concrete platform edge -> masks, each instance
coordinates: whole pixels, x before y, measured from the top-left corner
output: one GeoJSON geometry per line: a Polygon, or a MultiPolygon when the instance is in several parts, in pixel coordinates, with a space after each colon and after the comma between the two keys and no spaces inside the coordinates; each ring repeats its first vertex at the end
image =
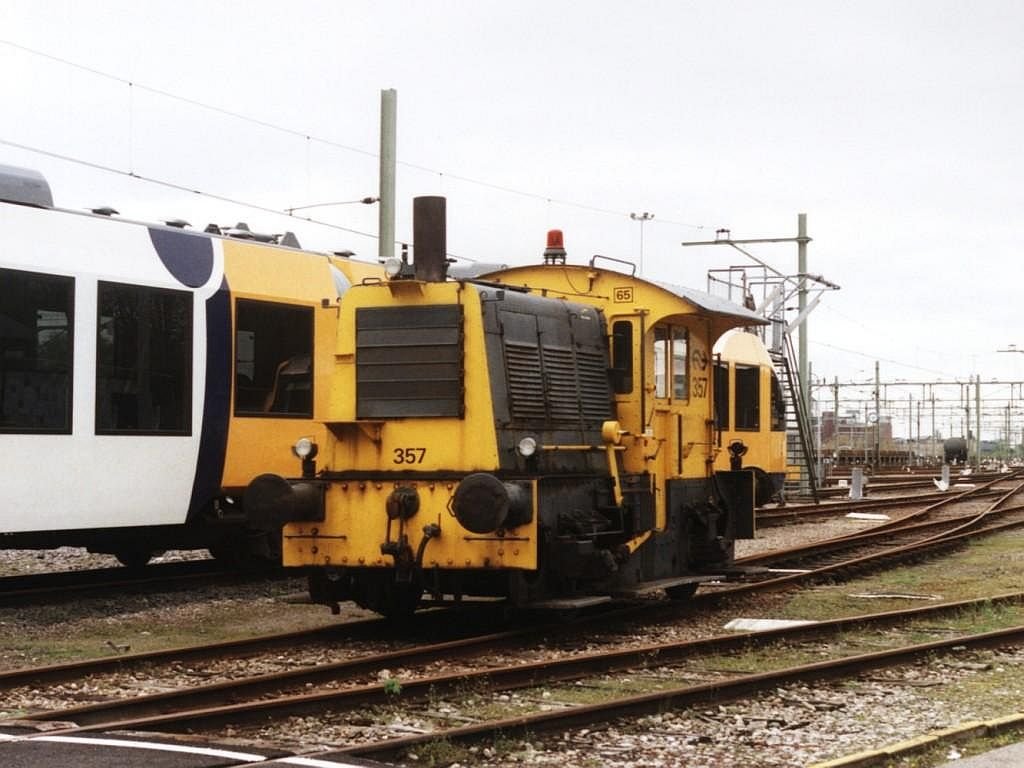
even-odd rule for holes
{"type": "Polygon", "coordinates": [[[808,768],[865,768],[876,765],[887,759],[921,750],[939,744],[953,742],[964,739],[995,735],[1010,731],[1024,728],[1024,712],[999,717],[985,721],[969,721],[959,725],[875,750],[867,750],[832,760],[813,764],[808,768]]]}

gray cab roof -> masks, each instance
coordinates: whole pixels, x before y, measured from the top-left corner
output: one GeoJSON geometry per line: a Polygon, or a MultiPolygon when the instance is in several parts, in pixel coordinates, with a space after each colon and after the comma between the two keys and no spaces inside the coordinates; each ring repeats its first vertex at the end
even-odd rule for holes
{"type": "Polygon", "coordinates": [[[659,281],[651,281],[651,283],[683,299],[697,307],[707,312],[739,318],[750,324],[767,325],[768,321],[761,315],[754,311],[723,298],[697,290],[659,281]]]}

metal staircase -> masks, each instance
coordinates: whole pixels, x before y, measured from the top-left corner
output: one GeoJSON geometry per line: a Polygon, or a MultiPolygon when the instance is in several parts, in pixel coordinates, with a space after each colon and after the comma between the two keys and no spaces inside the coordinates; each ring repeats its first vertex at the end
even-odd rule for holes
{"type": "Polygon", "coordinates": [[[818,483],[815,466],[810,420],[805,408],[800,386],[791,338],[788,333],[782,335],[781,350],[770,350],[770,354],[783,391],[786,412],[787,458],[788,469],[784,489],[787,496],[810,497],[819,502],[818,483]]]}

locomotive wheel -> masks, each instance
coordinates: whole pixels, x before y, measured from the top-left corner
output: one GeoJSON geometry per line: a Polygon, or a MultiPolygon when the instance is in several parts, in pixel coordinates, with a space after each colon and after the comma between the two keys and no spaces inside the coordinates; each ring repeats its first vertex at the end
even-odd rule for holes
{"type": "Polygon", "coordinates": [[[688,583],[665,588],[666,595],[673,600],[690,600],[697,591],[699,585],[696,583],[688,583]]]}
{"type": "Polygon", "coordinates": [[[153,557],[163,553],[141,548],[132,548],[126,547],[113,553],[116,559],[124,566],[130,569],[140,569],[146,566],[153,557]]]}
{"type": "Polygon", "coordinates": [[[353,585],[353,599],[359,606],[383,615],[395,621],[402,621],[413,614],[421,601],[423,590],[419,583],[415,581],[398,583],[394,581],[391,575],[381,577],[361,579],[353,585]]]}
{"type": "Polygon", "coordinates": [[[382,613],[390,619],[400,622],[412,616],[419,605],[423,594],[422,588],[417,585],[399,585],[395,584],[388,594],[386,604],[382,613]]]}
{"type": "Polygon", "coordinates": [[[231,537],[212,543],[207,549],[213,558],[227,567],[236,568],[264,568],[280,565],[281,559],[280,537],[265,531],[249,531],[244,534],[231,537]]]}

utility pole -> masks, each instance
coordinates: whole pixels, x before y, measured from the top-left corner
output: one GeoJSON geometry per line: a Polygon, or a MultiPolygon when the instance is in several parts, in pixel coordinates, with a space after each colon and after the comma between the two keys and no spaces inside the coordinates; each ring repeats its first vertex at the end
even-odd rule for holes
{"type": "Polygon", "coordinates": [[[975,466],[980,468],[981,460],[981,377],[978,373],[976,376],[976,389],[975,393],[976,401],[976,441],[975,466]]]}
{"type": "Polygon", "coordinates": [[[874,452],[874,466],[877,468],[880,458],[880,431],[881,427],[880,408],[880,366],[879,361],[876,361],[875,366],[874,412],[875,420],[875,426],[874,435],[875,439],[874,452]]]}
{"type": "Polygon", "coordinates": [[[397,93],[395,89],[383,89],[381,93],[380,131],[379,194],[378,261],[383,262],[395,256],[395,226],[396,194],[395,187],[396,175],[397,93]]]}
{"type": "Polygon", "coordinates": [[[798,246],[798,276],[799,281],[798,304],[799,317],[802,318],[799,327],[798,372],[801,391],[804,399],[804,413],[810,413],[810,396],[808,358],[807,303],[807,245],[810,240],[807,236],[807,213],[798,213],[798,234],[796,239],[798,246]]]}
{"type": "Polygon", "coordinates": [[[935,396],[934,389],[929,386],[931,405],[931,458],[937,458],[936,443],[935,403],[935,396]]]}

